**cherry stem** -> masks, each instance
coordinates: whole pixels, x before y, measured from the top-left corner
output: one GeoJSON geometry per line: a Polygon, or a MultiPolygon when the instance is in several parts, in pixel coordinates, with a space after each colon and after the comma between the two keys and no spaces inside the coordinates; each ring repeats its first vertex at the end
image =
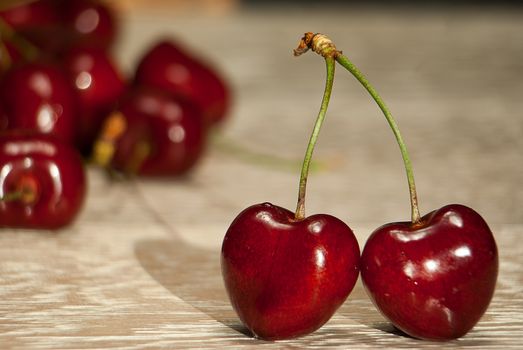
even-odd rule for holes
{"type": "Polygon", "coordinates": [[[350,72],[361,84],[368,92],[377,104],[383,113],[395,137],[401,152],[406,172],[407,177],[411,203],[411,219],[413,224],[417,224],[421,221],[418,204],[417,195],[414,178],[413,169],[409,154],[398,127],[391,113],[377,92],[365,77],[347,57],[340,53],[340,54],[336,56],[336,61],[350,72]]]}
{"type": "MultiPolygon", "coordinates": [[[[30,60],[34,60],[38,55],[39,49],[35,45],[18,33],[4,20],[0,17],[0,36],[4,37],[8,40],[18,49],[25,59],[30,60]]],[[[3,48],[2,50],[8,55],[7,49],[4,44],[2,44],[3,48]]]]}
{"type": "Polygon", "coordinates": [[[335,68],[335,61],[333,56],[326,55],[325,58],[327,72],[326,81],[322,102],[312,133],[309,140],[302,166],[299,187],[297,206],[295,214],[295,220],[301,220],[305,218],[305,202],[306,188],[309,170],[313,153],[318,136],[326,114],[332,91],[335,68]]]}
{"type": "Polygon", "coordinates": [[[333,57],[336,61],[350,72],[361,84],[369,93],[383,113],[393,132],[400,149],[402,156],[407,176],[411,203],[411,217],[413,225],[419,224],[421,220],[418,205],[417,195],[412,166],[408,152],[398,127],[392,115],[379,95],[376,91],[364,76],[348,58],[342,54],[342,52],[337,50],[333,42],[325,35],[318,33],[307,32],[301,39],[298,47],[294,50],[294,54],[298,56],[308,51],[309,49],[326,58],[333,57]]]}
{"type": "Polygon", "coordinates": [[[9,52],[5,44],[1,39],[0,41],[0,57],[3,59],[0,59],[0,64],[2,69],[7,69],[11,66],[12,62],[9,52]]]}
{"type": "Polygon", "coordinates": [[[131,154],[128,160],[125,171],[124,171],[126,175],[132,176],[137,175],[145,161],[149,157],[151,153],[151,149],[150,142],[143,140],[138,140],[134,146],[131,154]]]}
{"type": "Polygon", "coordinates": [[[0,196],[0,202],[11,202],[16,201],[22,199],[25,194],[23,190],[21,190],[19,191],[9,192],[4,194],[1,198],[0,196]]]}
{"type": "MultiPolygon", "coordinates": [[[[302,166],[302,159],[295,159],[288,157],[283,157],[250,149],[220,133],[215,131],[216,132],[211,132],[211,136],[214,148],[219,151],[236,159],[267,168],[285,171],[294,171],[302,166]]],[[[321,160],[312,160],[310,166],[310,172],[323,171],[336,167],[336,160],[330,159],[325,159],[321,160]]]]}

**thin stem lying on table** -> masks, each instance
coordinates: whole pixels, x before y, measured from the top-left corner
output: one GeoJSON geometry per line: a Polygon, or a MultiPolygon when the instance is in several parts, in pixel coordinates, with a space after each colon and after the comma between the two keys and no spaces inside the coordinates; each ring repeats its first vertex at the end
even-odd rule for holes
{"type": "MultiPolygon", "coordinates": [[[[227,155],[233,156],[233,157],[242,161],[267,168],[286,171],[290,171],[294,172],[302,166],[303,159],[295,159],[283,157],[273,154],[260,152],[249,148],[226,136],[221,131],[211,130],[211,140],[213,148],[227,155]]],[[[338,159],[316,159],[311,161],[310,168],[310,172],[321,171],[325,171],[337,166],[338,159]]]]}

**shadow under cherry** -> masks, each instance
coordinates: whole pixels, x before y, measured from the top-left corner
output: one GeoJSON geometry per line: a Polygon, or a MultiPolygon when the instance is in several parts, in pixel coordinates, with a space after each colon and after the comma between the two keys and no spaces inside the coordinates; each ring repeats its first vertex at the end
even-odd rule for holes
{"type": "Polygon", "coordinates": [[[220,259],[220,254],[218,250],[203,249],[187,243],[179,239],[139,240],[135,245],[135,255],[142,266],[152,277],[173,294],[200,311],[226,326],[242,334],[251,336],[250,332],[240,321],[233,310],[226,293],[221,274],[220,259]]]}

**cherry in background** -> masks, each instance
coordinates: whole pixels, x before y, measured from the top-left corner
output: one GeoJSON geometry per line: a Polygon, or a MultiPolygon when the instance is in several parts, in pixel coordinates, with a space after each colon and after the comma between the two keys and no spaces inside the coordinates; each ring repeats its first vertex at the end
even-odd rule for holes
{"type": "MultiPolygon", "coordinates": [[[[115,41],[118,33],[118,24],[115,12],[106,2],[94,0],[38,0],[20,4],[0,11],[0,30],[2,34],[2,41],[12,41],[22,51],[33,51],[30,55],[35,56],[34,51],[38,51],[37,56],[59,57],[65,51],[77,46],[99,47],[107,50],[111,48],[115,41]]],[[[27,56],[27,52],[25,52],[23,57],[27,56]]]]}
{"type": "Polygon", "coordinates": [[[40,0],[36,1],[30,1],[10,7],[1,11],[0,12],[0,18],[14,30],[22,30],[28,28],[48,26],[59,22],[59,14],[57,11],[56,0],[40,0]]]}
{"type": "Polygon", "coordinates": [[[104,49],[110,49],[116,40],[118,32],[118,23],[115,11],[109,6],[107,1],[105,2],[94,0],[62,0],[61,11],[63,15],[62,19],[64,28],[63,31],[66,35],[66,47],[79,46],[85,46],[96,47],[104,49]]]}
{"type": "Polygon", "coordinates": [[[27,133],[16,131],[2,134],[0,138],[0,227],[7,227],[49,229],[58,229],[70,224],[77,216],[83,205],[86,192],[86,180],[82,161],[75,149],[50,135],[40,134],[32,132],[27,133]]]}
{"type": "Polygon", "coordinates": [[[41,54],[49,55],[60,50],[64,41],[64,37],[61,23],[62,23],[60,7],[58,0],[39,0],[25,3],[0,11],[0,19],[2,22],[2,30],[5,37],[6,35],[6,30],[13,30],[19,36],[26,40],[40,50],[41,54]]]}
{"type": "Polygon", "coordinates": [[[68,141],[75,139],[76,145],[83,154],[88,154],[104,118],[111,112],[124,89],[125,81],[106,51],[115,39],[117,25],[112,9],[101,2],[93,0],[38,0],[10,8],[0,13],[4,25],[0,27],[2,31],[3,67],[7,72],[2,85],[0,101],[4,104],[4,124],[9,128],[33,128],[42,132],[51,132],[68,141]],[[66,69],[75,91],[72,95],[63,84],[63,73],[58,73],[55,68],[45,68],[53,72],[42,72],[43,60],[52,61],[66,69]],[[54,40],[57,44],[46,46],[34,41],[31,35],[32,31],[44,36],[45,40],[54,40]],[[72,136],[68,135],[71,128],[70,123],[77,129],[78,133],[72,136]],[[24,69],[17,67],[25,59],[32,63],[24,65],[24,69]],[[58,29],[58,33],[48,33],[47,28],[58,29]],[[72,114],[70,105],[77,105],[77,109],[72,114]]]}
{"type": "Polygon", "coordinates": [[[172,40],[165,40],[157,43],[150,48],[142,58],[137,67],[135,75],[135,84],[151,86],[167,90],[174,94],[184,96],[195,101],[201,109],[208,124],[217,125],[224,121],[228,111],[230,102],[230,91],[224,79],[219,75],[215,69],[195,55],[190,53],[172,40]]]}
{"type": "MultiPolygon", "coordinates": [[[[63,45],[61,49],[51,54],[65,69],[75,90],[77,97],[74,101],[78,106],[74,121],[76,128],[75,143],[82,154],[88,155],[94,140],[100,132],[102,123],[118,104],[125,87],[125,81],[108,52],[117,35],[117,22],[113,10],[103,2],[94,0],[40,0],[28,9],[34,9],[34,17],[41,13],[36,10],[42,8],[41,16],[49,12],[53,20],[58,22],[62,30],[60,35],[63,45]],[[47,11],[53,7],[56,11],[47,11]]],[[[197,58],[179,50],[172,45],[166,56],[168,65],[175,59],[174,65],[180,65],[189,79],[179,87],[172,88],[169,84],[159,84],[137,81],[135,90],[145,91],[144,85],[150,87],[149,91],[163,90],[159,99],[165,101],[169,93],[183,105],[196,104],[199,112],[195,112],[193,107],[187,107],[188,115],[199,115],[192,121],[182,121],[189,130],[200,130],[187,132],[182,143],[184,147],[173,153],[172,146],[168,141],[155,143],[154,152],[158,159],[148,162],[144,169],[158,169],[151,172],[183,173],[192,166],[200,156],[205,144],[200,138],[206,134],[205,127],[199,127],[201,110],[205,108],[204,115],[223,119],[228,105],[227,88],[211,68],[197,58]],[[160,170],[159,158],[169,162],[160,170]],[[161,150],[162,145],[169,145],[165,150],[161,150]]],[[[6,102],[3,108],[6,116],[5,120],[8,128],[33,128],[46,132],[47,128],[39,127],[42,123],[28,121],[44,119],[31,117],[36,113],[27,113],[22,117],[14,110],[29,109],[14,102],[6,102]]],[[[117,163],[126,163],[122,160],[127,151],[119,151],[117,163]]],[[[153,78],[158,80],[167,79],[154,69],[153,78]]],[[[147,59],[142,62],[146,67],[148,61],[155,64],[156,54],[152,60],[147,59]]],[[[125,110],[130,103],[127,99],[120,104],[125,110]]],[[[128,130],[124,140],[128,140],[134,131],[128,130]]],[[[145,74],[149,68],[137,69],[145,74]]],[[[46,21],[34,21],[36,26],[46,21]]],[[[131,117],[133,121],[128,124],[133,125],[135,119],[144,119],[131,117]]],[[[137,162],[135,156],[128,162],[137,162]]],[[[7,96],[3,99],[11,101],[11,97],[7,96]]],[[[127,111],[131,116],[137,113],[127,111]]],[[[155,124],[149,120],[146,125],[155,124]]],[[[70,109],[63,107],[65,113],[70,109]]],[[[23,7],[15,10],[22,11],[23,7]]]]}
{"type": "Polygon", "coordinates": [[[195,166],[205,150],[207,135],[204,121],[200,109],[192,102],[180,96],[175,96],[165,91],[148,87],[135,87],[122,98],[118,110],[111,115],[105,122],[99,138],[95,144],[94,157],[97,163],[106,166],[124,173],[151,176],[179,176],[186,173],[195,166]]]}
{"type": "Polygon", "coordinates": [[[27,4],[23,4],[0,11],[0,73],[7,71],[13,64],[34,59],[38,54],[39,49],[35,46],[36,44],[30,41],[30,33],[34,29],[42,27],[42,32],[46,32],[45,28],[56,25],[58,20],[52,7],[49,2],[35,2],[27,4]],[[26,38],[26,31],[29,32],[29,38],[26,38]]]}
{"type": "Polygon", "coordinates": [[[77,115],[77,107],[76,96],[68,79],[64,72],[55,65],[42,62],[33,62],[14,66],[3,76],[0,82],[0,103],[2,111],[0,126],[6,129],[28,129],[54,135],[66,142],[73,143],[76,131],[75,122],[77,115]]]}
{"type": "Polygon", "coordinates": [[[80,47],[70,49],[62,60],[63,65],[67,71],[78,98],[78,112],[75,118],[77,133],[75,143],[82,154],[88,155],[105,119],[116,107],[118,101],[125,89],[124,77],[106,50],[95,47],[80,47]]]}

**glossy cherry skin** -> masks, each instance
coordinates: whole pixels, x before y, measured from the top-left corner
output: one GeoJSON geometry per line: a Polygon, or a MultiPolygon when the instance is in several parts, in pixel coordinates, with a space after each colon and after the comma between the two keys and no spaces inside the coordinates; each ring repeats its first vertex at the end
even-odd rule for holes
{"type": "Polygon", "coordinates": [[[423,217],[420,225],[416,226],[408,222],[393,223],[382,226],[372,233],[367,242],[362,253],[361,264],[362,279],[368,294],[375,305],[396,327],[415,338],[434,340],[448,340],[460,337],[470,331],[486,311],[494,292],[498,270],[498,256],[496,244],[492,233],[487,224],[477,212],[463,205],[448,205],[423,217]]]}
{"type": "Polygon", "coordinates": [[[327,322],[352,291],[358,277],[359,251],[358,243],[351,229],[340,220],[332,216],[324,214],[313,215],[302,220],[296,221],[293,213],[283,208],[267,203],[252,205],[237,216],[226,233],[221,250],[221,266],[226,289],[233,307],[243,323],[255,337],[270,340],[295,338],[313,332],[327,322]]]}
{"type": "Polygon", "coordinates": [[[86,192],[86,179],[82,161],[75,149],[69,145],[49,135],[30,133],[10,133],[0,135],[0,197],[5,197],[23,188],[29,188],[29,197],[7,201],[0,201],[0,227],[7,227],[43,229],[58,229],[70,224],[76,217],[82,208],[86,192]]]}
{"type": "Polygon", "coordinates": [[[72,143],[75,136],[75,121],[77,109],[76,96],[72,87],[65,73],[56,66],[41,62],[32,62],[13,67],[5,74],[0,82],[0,104],[2,104],[3,114],[0,119],[4,120],[0,124],[9,129],[27,129],[52,134],[67,142],[72,143]]]}
{"type": "Polygon", "coordinates": [[[174,96],[162,90],[142,87],[132,89],[122,100],[118,110],[112,117],[119,116],[124,118],[126,127],[124,132],[118,138],[115,143],[115,150],[111,165],[114,169],[129,173],[148,176],[178,176],[186,173],[196,165],[205,150],[207,136],[204,122],[201,112],[197,106],[181,97],[174,96]],[[144,144],[148,150],[147,155],[136,164],[137,150],[144,144]]]}
{"type": "Polygon", "coordinates": [[[135,79],[137,84],[153,86],[166,90],[193,100],[199,105],[209,125],[215,125],[223,121],[227,114],[230,102],[230,90],[223,78],[217,73],[216,69],[179,46],[171,40],[166,40],[158,43],[149,50],[140,61],[136,70],[135,79]]]}
{"type": "Polygon", "coordinates": [[[77,136],[75,142],[82,154],[86,155],[90,153],[92,145],[98,134],[105,118],[116,108],[117,102],[123,93],[126,85],[122,74],[106,50],[94,47],[77,47],[70,50],[63,59],[63,65],[68,73],[69,77],[78,97],[78,112],[76,120],[77,130],[77,136]]]}

